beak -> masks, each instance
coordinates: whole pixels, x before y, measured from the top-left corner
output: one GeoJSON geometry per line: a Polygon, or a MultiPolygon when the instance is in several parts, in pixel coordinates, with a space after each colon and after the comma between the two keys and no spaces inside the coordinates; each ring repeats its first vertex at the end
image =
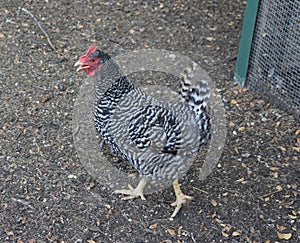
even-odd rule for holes
{"type": "Polygon", "coordinates": [[[76,71],[77,71],[77,72],[81,70],[90,68],[90,66],[85,64],[83,64],[80,60],[76,62],[74,66],[77,67],[75,66],[79,66],[76,71]]]}
{"type": "Polygon", "coordinates": [[[79,66],[76,71],[78,72],[79,71],[82,69],[82,63],[80,61],[80,60],[76,62],[74,66],[75,67],[79,66]]]}

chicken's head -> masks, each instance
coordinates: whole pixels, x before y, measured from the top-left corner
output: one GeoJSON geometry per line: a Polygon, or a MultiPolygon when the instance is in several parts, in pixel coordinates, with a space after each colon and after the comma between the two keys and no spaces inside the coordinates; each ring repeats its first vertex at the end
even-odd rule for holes
{"type": "Polygon", "coordinates": [[[99,51],[97,46],[91,45],[93,46],[90,46],[86,54],[80,57],[79,61],[75,63],[75,66],[79,66],[77,70],[78,71],[83,70],[90,76],[95,76],[96,72],[101,70],[102,65],[108,60],[110,59],[109,55],[103,52],[99,51]]]}

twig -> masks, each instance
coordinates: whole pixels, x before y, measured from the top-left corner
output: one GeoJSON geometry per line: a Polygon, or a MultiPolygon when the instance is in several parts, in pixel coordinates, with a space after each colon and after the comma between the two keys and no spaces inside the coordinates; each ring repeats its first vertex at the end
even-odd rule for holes
{"type": "Polygon", "coordinates": [[[207,191],[200,189],[196,187],[193,187],[193,189],[197,190],[206,194],[209,194],[207,191]]]}
{"type": "Polygon", "coordinates": [[[38,26],[45,36],[48,42],[48,43],[53,50],[56,51],[56,50],[50,39],[49,35],[47,33],[43,28],[39,22],[36,18],[31,12],[26,9],[22,7],[20,9],[25,12],[29,15],[31,16],[38,26]]]}
{"type": "Polygon", "coordinates": [[[11,199],[14,201],[15,201],[29,207],[29,208],[34,209],[36,209],[34,207],[30,205],[30,202],[25,201],[25,200],[12,197],[11,199]]]}
{"type": "Polygon", "coordinates": [[[283,190],[276,190],[278,191],[274,191],[264,195],[260,196],[257,197],[261,199],[262,199],[269,196],[273,195],[283,190]]]}

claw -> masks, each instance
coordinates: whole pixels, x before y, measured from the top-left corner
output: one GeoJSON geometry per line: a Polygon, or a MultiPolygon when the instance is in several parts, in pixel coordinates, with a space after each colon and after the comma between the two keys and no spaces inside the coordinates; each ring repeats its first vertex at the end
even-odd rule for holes
{"type": "Polygon", "coordinates": [[[180,183],[179,185],[178,180],[176,180],[173,182],[173,186],[175,193],[176,197],[176,201],[171,204],[171,206],[175,207],[175,209],[173,213],[169,219],[171,220],[175,219],[174,218],[180,210],[183,204],[187,203],[188,201],[192,200],[192,197],[187,195],[183,194],[180,188],[180,183]]]}
{"type": "Polygon", "coordinates": [[[126,200],[133,199],[139,197],[143,200],[147,200],[146,199],[143,194],[143,190],[147,182],[148,181],[146,181],[142,179],[139,183],[137,187],[135,188],[133,188],[129,183],[128,185],[129,189],[126,189],[116,190],[112,193],[123,194],[128,196],[123,197],[122,200],[126,200]]]}
{"type": "Polygon", "coordinates": [[[187,203],[187,202],[192,200],[193,197],[182,194],[179,198],[177,198],[175,202],[171,203],[171,206],[176,207],[172,215],[171,214],[170,220],[174,220],[173,219],[177,214],[180,210],[183,204],[187,203]]]}

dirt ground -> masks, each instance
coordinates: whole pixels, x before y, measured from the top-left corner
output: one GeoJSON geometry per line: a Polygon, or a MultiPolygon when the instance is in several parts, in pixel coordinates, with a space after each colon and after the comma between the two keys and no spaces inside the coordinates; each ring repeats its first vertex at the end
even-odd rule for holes
{"type": "Polygon", "coordinates": [[[237,53],[245,1],[238,0],[176,1],[53,1],[0,1],[0,43],[1,47],[0,96],[0,242],[166,242],[300,242],[299,221],[300,217],[299,196],[299,146],[300,126],[294,118],[263,100],[259,96],[239,88],[232,80],[237,53]],[[184,207],[174,221],[167,220],[174,209],[169,205],[174,199],[172,187],[147,196],[147,201],[135,200],[122,202],[120,195],[112,195],[110,190],[95,180],[86,170],[78,158],[73,141],[72,120],[73,108],[84,74],[75,72],[74,64],[92,43],[96,43],[104,50],[111,53],[147,48],[163,49],[177,51],[199,62],[215,82],[224,102],[227,114],[228,132],[223,153],[214,171],[204,181],[197,178],[197,166],[193,166],[187,175],[181,180],[183,191],[195,198],[184,207]],[[56,50],[52,49],[38,25],[21,7],[30,11],[38,20],[48,35],[56,50]]]}

